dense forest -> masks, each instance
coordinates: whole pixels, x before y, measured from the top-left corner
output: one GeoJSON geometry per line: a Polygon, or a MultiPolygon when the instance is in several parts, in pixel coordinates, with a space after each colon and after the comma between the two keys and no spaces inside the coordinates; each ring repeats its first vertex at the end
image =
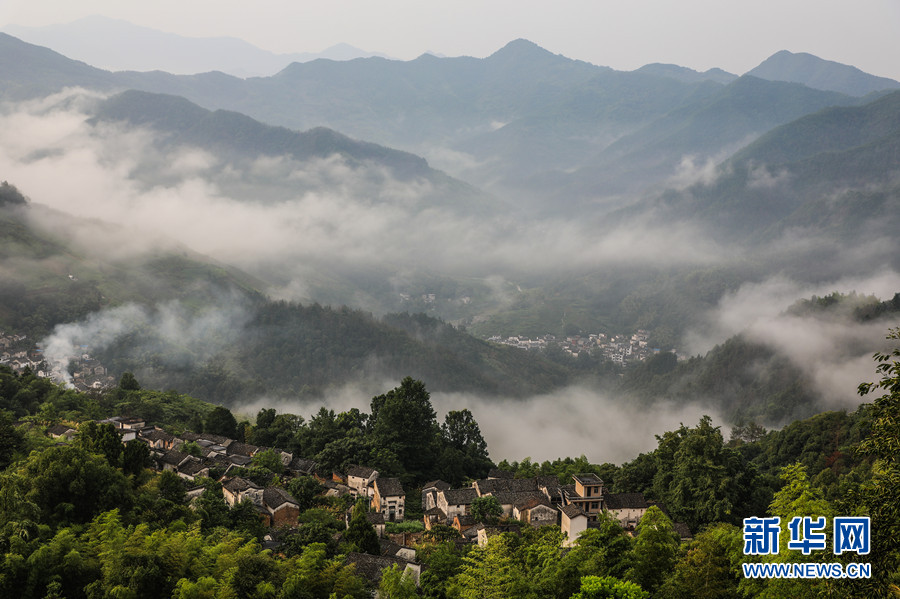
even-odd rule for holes
{"type": "MultiPolygon", "coordinates": [[[[366,550],[368,535],[360,507],[346,530],[343,515],[351,506],[343,497],[326,498],[314,477],[285,478],[266,458],[255,459],[242,475],[285,487],[303,506],[297,527],[281,531],[277,549],[263,548],[264,531],[251,505],[225,505],[217,480],[206,479],[203,494],[189,502],[184,481],[172,473],[150,471],[147,448],[137,441],[122,445],[109,427],[93,423],[110,415],[136,415],[173,432],[203,429],[253,443],[279,447],[316,460],[325,472],[364,462],[404,481],[410,521],[422,514],[417,498],[423,483],[440,477],[456,485],[484,476],[493,465],[475,419],[467,410],[452,412],[439,424],[424,384],[408,377],[395,388],[372,399],[370,412],[321,410],[309,418],[262,409],[253,422],[238,419],[228,410],[180,394],[143,390],[134,376],[124,376],[116,389],[88,396],[58,387],[27,372],[21,376],[2,366],[0,373],[0,475],[0,595],[30,597],[364,597],[373,587],[346,562],[348,552],[366,550]],[[60,422],[81,423],[70,443],[54,443],[43,434],[46,426],[60,422]]],[[[888,597],[900,574],[897,439],[900,349],[876,356],[878,380],[860,385],[860,393],[885,394],[852,413],[830,411],[771,432],[752,422],[732,428],[729,439],[708,419],[658,435],[658,448],[621,465],[593,464],[584,456],[543,462],[503,460],[497,465],[519,477],[553,474],[564,484],[576,473],[597,473],[611,491],[642,492],[653,503],[632,537],[605,515],[565,551],[559,527],[550,526],[493,536],[484,546],[461,545],[453,540],[454,530],[435,530],[416,550],[424,569],[418,587],[396,570],[383,573],[380,584],[383,597],[814,597],[835,594],[856,597],[888,597]],[[873,564],[870,579],[743,579],[742,520],[768,514],[786,521],[795,516],[869,515],[872,522],[872,552],[866,556],[784,551],[771,557],[775,562],[860,561],[873,564]],[[681,543],[672,522],[687,522],[694,534],[690,543],[681,543]]]]}

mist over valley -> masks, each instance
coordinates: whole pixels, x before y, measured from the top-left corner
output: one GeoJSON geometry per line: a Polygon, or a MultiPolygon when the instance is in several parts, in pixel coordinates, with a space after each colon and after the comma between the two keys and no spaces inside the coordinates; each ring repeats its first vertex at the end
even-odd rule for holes
{"type": "Polygon", "coordinates": [[[526,40],[515,40],[486,58],[422,56],[408,62],[377,57],[292,63],[270,77],[103,71],[2,34],[0,64],[0,176],[17,192],[0,201],[0,326],[27,334],[66,372],[72,348],[84,346],[115,376],[132,371],[145,387],[178,390],[249,416],[265,406],[299,414],[323,403],[338,410],[360,407],[407,375],[426,382],[439,412],[468,408],[477,416],[495,459],[586,454],[591,460],[620,462],[655,445],[653,434],[710,414],[725,426],[750,421],[777,427],[828,409],[855,409],[857,384],[871,377],[871,357],[896,319],[900,272],[896,234],[900,193],[900,84],[808,55],[780,53],[745,75],[658,65],[623,72],[553,54],[526,40]],[[611,357],[618,335],[625,339],[643,330],[650,358],[611,357]],[[548,337],[546,350],[526,350],[485,340],[548,337]],[[614,423],[627,425],[628,434],[591,437],[614,423]]]}

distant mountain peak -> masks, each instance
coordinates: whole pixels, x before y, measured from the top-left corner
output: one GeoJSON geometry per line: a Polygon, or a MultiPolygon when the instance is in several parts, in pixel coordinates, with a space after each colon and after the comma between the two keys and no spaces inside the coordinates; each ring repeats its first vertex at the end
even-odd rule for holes
{"type": "Polygon", "coordinates": [[[839,92],[854,96],[863,96],[873,92],[892,89],[900,89],[900,82],[866,73],[855,67],[823,59],[808,53],[795,53],[781,49],[746,74],[767,80],[799,83],[815,89],[839,92]]]}
{"type": "Polygon", "coordinates": [[[701,72],[674,64],[652,63],[639,68],[636,72],[658,76],[661,76],[686,82],[713,81],[718,83],[727,84],[738,78],[738,76],[718,68],[714,68],[701,72]]]}
{"type": "Polygon", "coordinates": [[[533,42],[523,38],[518,38],[508,43],[502,48],[490,55],[487,59],[512,57],[557,56],[533,42]]]}

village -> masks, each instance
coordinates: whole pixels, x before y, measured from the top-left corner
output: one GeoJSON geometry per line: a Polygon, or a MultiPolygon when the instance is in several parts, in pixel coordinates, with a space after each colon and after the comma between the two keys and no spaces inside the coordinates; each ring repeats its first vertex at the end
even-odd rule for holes
{"type": "MultiPolygon", "coordinates": [[[[486,545],[491,536],[502,533],[520,534],[523,526],[558,526],[564,535],[563,547],[571,547],[582,532],[601,525],[597,518],[603,513],[617,521],[632,537],[641,518],[652,504],[640,493],[609,493],[596,473],[577,474],[565,485],[554,475],[515,479],[511,472],[493,468],[486,477],[457,489],[442,480],[427,481],[421,489],[422,525],[417,532],[385,533],[388,523],[410,522],[406,509],[409,493],[398,478],[382,477],[376,469],[355,465],[342,472],[323,472],[314,461],[276,448],[261,447],[214,434],[187,432],[175,436],[139,418],[113,417],[96,423],[113,427],[124,445],[135,441],[146,444],[155,471],[171,471],[185,481],[186,495],[193,503],[206,491],[209,479],[220,481],[224,501],[230,508],[249,500],[263,525],[272,531],[265,536],[265,547],[278,551],[280,530],[298,526],[301,504],[280,485],[260,485],[239,474],[255,462],[254,458],[266,452],[279,458],[282,478],[312,477],[319,483],[322,496],[345,498],[347,507],[361,500],[369,507],[366,517],[379,538],[381,555],[349,553],[346,560],[362,575],[377,584],[383,570],[396,565],[418,581],[423,567],[416,560],[416,547],[429,538],[449,538],[458,544],[486,545]],[[503,512],[495,518],[478,520],[472,508],[480,499],[491,497],[503,512]]],[[[47,434],[62,443],[78,434],[74,427],[62,424],[47,428],[47,434]]],[[[673,524],[684,543],[693,537],[684,523],[673,524]]],[[[347,509],[344,518],[348,527],[352,510],[347,509]]]]}
{"type": "Polygon", "coordinates": [[[491,336],[488,341],[525,350],[542,351],[552,347],[557,347],[570,356],[577,359],[584,352],[601,357],[606,360],[623,367],[631,363],[643,361],[652,355],[657,354],[660,350],[649,346],[649,333],[644,330],[639,330],[631,335],[609,335],[602,333],[568,336],[564,338],[558,338],[554,335],[548,334],[534,338],[522,336],[491,336]]]}
{"type": "Polygon", "coordinates": [[[0,330],[0,364],[8,366],[16,373],[23,374],[27,370],[42,378],[46,378],[57,384],[63,384],[80,392],[96,391],[115,387],[117,379],[109,374],[108,369],[90,354],[88,346],[73,347],[66,358],[48,363],[43,350],[39,348],[24,335],[5,333],[0,330]]]}

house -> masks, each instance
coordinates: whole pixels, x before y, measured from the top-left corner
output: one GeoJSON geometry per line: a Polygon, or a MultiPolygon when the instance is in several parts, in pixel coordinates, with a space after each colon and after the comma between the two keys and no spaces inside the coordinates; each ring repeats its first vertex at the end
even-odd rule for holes
{"type": "Polygon", "coordinates": [[[521,535],[521,526],[518,524],[499,524],[501,525],[487,526],[480,527],[477,533],[477,543],[480,548],[486,546],[489,538],[495,535],[505,533],[509,533],[517,535],[521,535]]]}
{"type": "Polygon", "coordinates": [[[209,467],[198,460],[188,460],[181,464],[176,471],[179,476],[187,480],[192,481],[199,477],[209,477],[209,467]]]}
{"type": "Polygon", "coordinates": [[[249,458],[260,452],[261,448],[254,445],[233,441],[226,446],[226,455],[234,455],[243,456],[249,458]]]}
{"type": "Polygon", "coordinates": [[[226,503],[232,507],[247,499],[260,506],[263,504],[263,488],[250,481],[240,477],[234,477],[224,483],[222,488],[226,503]]]}
{"type": "Polygon", "coordinates": [[[47,429],[47,434],[52,438],[57,439],[64,438],[69,439],[76,434],[76,429],[67,425],[53,425],[47,429]]]}
{"type": "Polygon", "coordinates": [[[576,504],[586,513],[591,520],[596,520],[597,516],[603,509],[603,482],[595,473],[572,475],[575,482],[575,494],[568,497],[569,503],[576,504]]]}
{"type": "Polygon", "coordinates": [[[314,474],[317,466],[317,464],[314,460],[301,458],[294,456],[286,466],[286,468],[293,476],[309,476],[314,474]]]}
{"type": "MultiPolygon", "coordinates": [[[[175,436],[155,428],[150,430],[143,430],[138,433],[141,439],[147,442],[153,449],[163,449],[170,450],[174,449],[175,443],[177,439],[175,436]]],[[[128,432],[123,430],[123,433],[128,432]]]]}
{"type": "Polygon", "coordinates": [[[146,427],[146,423],[145,419],[134,417],[124,418],[119,421],[121,426],[121,428],[125,429],[137,431],[146,427]]]}
{"type": "Polygon", "coordinates": [[[373,485],[373,494],[371,502],[371,507],[377,512],[382,513],[386,520],[392,522],[404,519],[405,498],[405,494],[399,479],[395,478],[375,478],[373,485]]]}
{"type": "MultiPolygon", "coordinates": [[[[384,515],[380,512],[367,512],[366,516],[368,521],[373,527],[380,539],[385,536],[385,520],[384,515]]],[[[348,514],[353,512],[351,510],[348,514]]]]}
{"type": "Polygon", "coordinates": [[[418,585],[419,580],[421,573],[421,565],[417,563],[408,561],[398,557],[382,556],[377,556],[361,553],[352,552],[347,554],[345,559],[345,563],[354,565],[356,573],[375,585],[379,584],[383,571],[387,568],[397,565],[404,573],[408,573],[418,585]]]}
{"type": "Polygon", "coordinates": [[[456,515],[465,515],[469,514],[469,507],[474,499],[479,496],[477,490],[472,487],[460,489],[450,489],[438,492],[437,497],[437,507],[447,516],[448,520],[452,520],[456,515]]]}
{"type": "Polygon", "coordinates": [[[448,519],[445,512],[443,512],[439,507],[434,507],[424,511],[423,518],[426,530],[431,530],[433,525],[438,524],[446,524],[448,519]]]}
{"type": "Polygon", "coordinates": [[[347,476],[347,485],[351,490],[351,494],[355,497],[371,497],[371,492],[370,486],[378,477],[378,472],[371,468],[360,466],[353,466],[348,469],[347,476]]]}
{"type": "Polygon", "coordinates": [[[267,487],[262,494],[264,507],[269,511],[271,526],[296,526],[300,512],[300,505],[292,495],[283,489],[276,487],[267,487]]]}
{"type": "Polygon", "coordinates": [[[462,534],[479,523],[470,515],[463,515],[457,514],[453,520],[452,527],[459,531],[462,534]]]}
{"type": "Polygon", "coordinates": [[[530,524],[535,527],[546,525],[557,525],[558,511],[552,506],[549,498],[542,496],[538,497],[524,498],[518,502],[513,506],[512,517],[516,519],[530,524]]]}
{"type": "Polygon", "coordinates": [[[177,473],[178,469],[184,464],[189,461],[198,460],[194,456],[175,450],[162,450],[157,453],[156,459],[160,470],[170,470],[177,473]]]}
{"type": "Polygon", "coordinates": [[[422,509],[426,512],[437,506],[437,493],[440,491],[445,491],[451,488],[450,484],[441,480],[435,480],[424,484],[422,490],[422,509]]]}
{"type": "Polygon", "coordinates": [[[566,535],[565,545],[572,546],[579,535],[588,528],[589,517],[577,504],[570,504],[560,508],[560,524],[562,532],[566,535]]]}
{"type": "Polygon", "coordinates": [[[640,519],[646,512],[649,507],[649,504],[642,493],[621,493],[617,494],[607,494],[604,500],[604,507],[608,513],[618,520],[624,529],[635,528],[640,519]]]}

